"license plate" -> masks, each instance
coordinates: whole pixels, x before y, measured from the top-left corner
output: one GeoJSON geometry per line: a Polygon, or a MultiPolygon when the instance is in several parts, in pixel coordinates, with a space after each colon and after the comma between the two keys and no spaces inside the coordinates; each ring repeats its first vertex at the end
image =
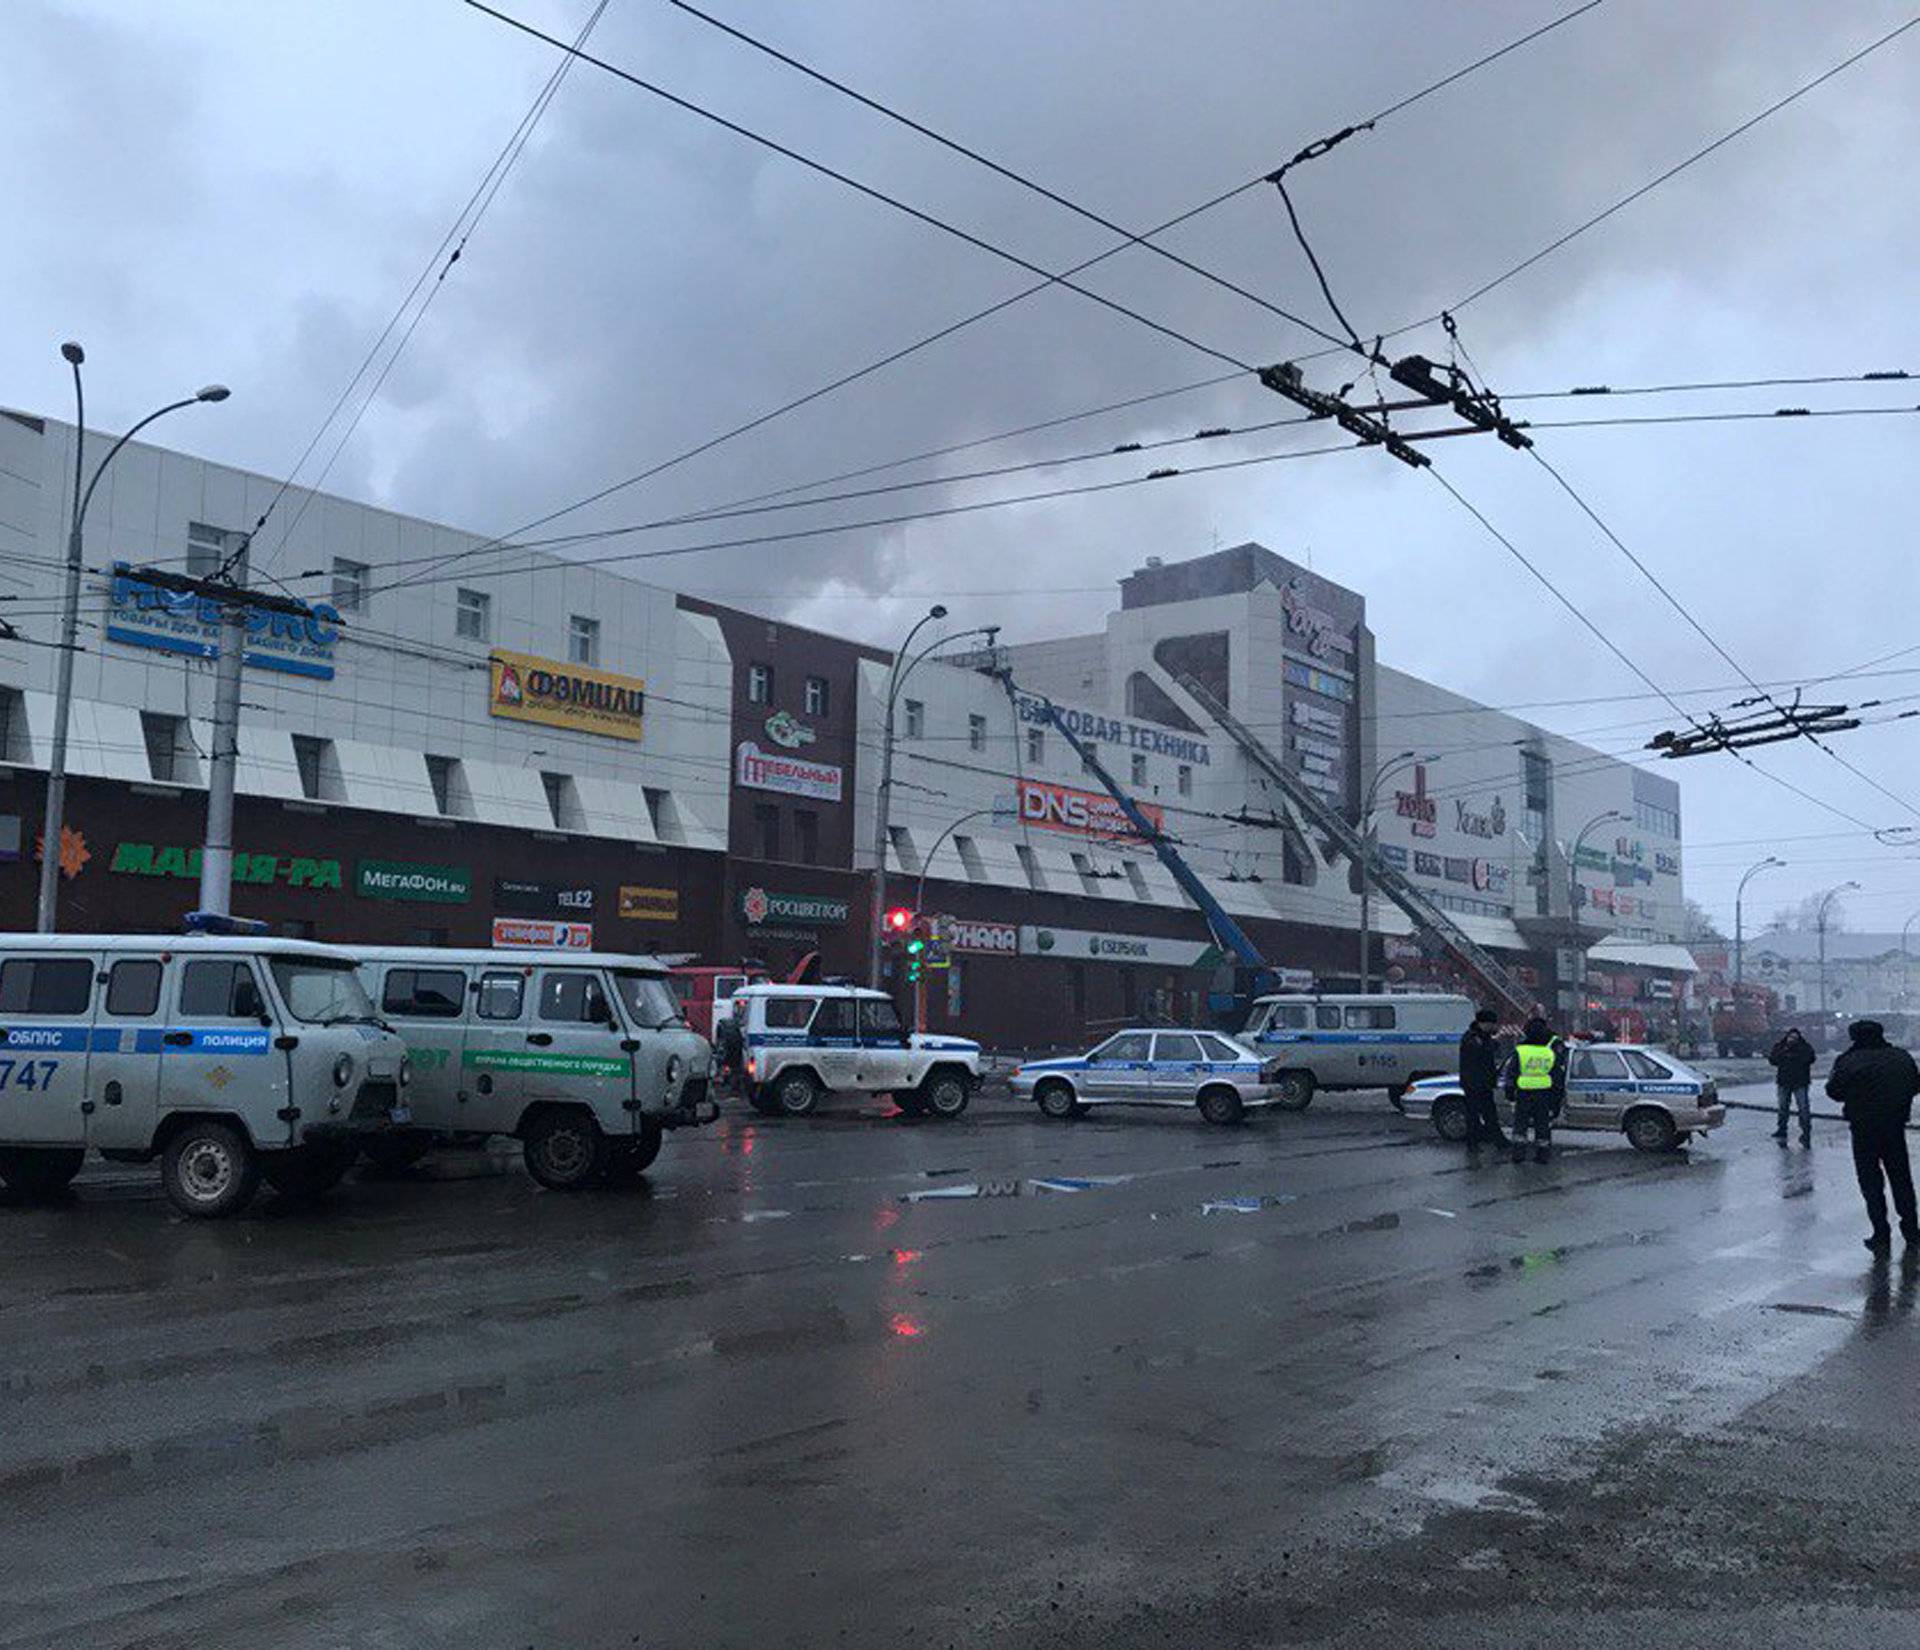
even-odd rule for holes
{"type": "Polygon", "coordinates": [[[406,1125],[411,1123],[413,1117],[409,1106],[403,1104],[389,1107],[389,1121],[396,1125],[406,1125]]]}

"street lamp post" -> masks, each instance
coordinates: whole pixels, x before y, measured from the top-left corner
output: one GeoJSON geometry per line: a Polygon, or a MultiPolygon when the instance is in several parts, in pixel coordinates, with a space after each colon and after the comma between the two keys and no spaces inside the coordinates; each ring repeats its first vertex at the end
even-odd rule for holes
{"type": "Polygon", "coordinates": [[[1821,898],[1817,914],[1819,1006],[1822,1017],[1828,1012],[1827,979],[1828,975],[1827,952],[1828,914],[1832,903],[1842,892],[1859,890],[1861,885],[1856,881],[1849,881],[1827,891],[1821,898]]]}
{"type": "Polygon", "coordinates": [[[1616,808],[1600,813],[1583,825],[1573,840],[1569,853],[1569,917],[1574,943],[1572,948],[1575,972],[1575,1021],[1583,1021],[1585,1016],[1585,950],[1579,945],[1580,925],[1580,888],[1578,876],[1579,853],[1586,837],[1592,830],[1607,822],[1629,822],[1631,817],[1616,808]]]}
{"type": "Polygon", "coordinates": [[[56,928],[74,662],[77,645],[78,609],[83,563],[83,526],[94,493],[112,460],[137,433],[164,415],[198,403],[223,401],[230,393],[224,385],[207,385],[193,395],[164,405],[134,424],[112,444],[82,489],[86,432],[81,366],[86,357],[80,343],[69,341],[61,345],[61,353],[72,369],[76,403],[74,478],[70,513],[56,680],[54,728],[43,817],[36,931],[51,934],[56,928]]]}
{"type": "Polygon", "coordinates": [[[926,885],[930,867],[940,848],[964,825],[976,819],[991,816],[1008,817],[1007,810],[998,805],[967,812],[951,822],[936,839],[923,859],[917,883],[914,910],[921,913],[925,908],[926,885]]]}
{"type": "Polygon", "coordinates": [[[1785,861],[1773,856],[1768,856],[1747,870],[1738,884],[1735,902],[1736,932],[1734,946],[1734,965],[1733,984],[1738,987],[1743,981],[1743,898],[1746,887],[1753,876],[1766,869],[1784,866],[1785,861]]]}
{"type": "Polygon", "coordinates": [[[915,635],[927,624],[945,618],[948,609],[936,603],[912,626],[893,657],[884,706],[880,773],[875,800],[874,862],[871,887],[869,985],[879,988],[885,904],[886,873],[896,697],[903,674],[902,666],[915,635]]]}
{"type": "Polygon", "coordinates": [[[1910,1006],[1912,998],[1911,969],[1912,958],[1909,949],[1909,936],[1914,923],[1920,920],[1920,912],[1916,912],[1908,918],[1903,926],[1901,940],[1901,950],[1903,961],[1903,1007],[1910,1006]]]}
{"type": "Polygon", "coordinates": [[[1418,752],[1409,749],[1389,758],[1376,773],[1366,793],[1360,815],[1362,847],[1359,863],[1360,928],[1359,937],[1359,992],[1364,995],[1370,987],[1371,862],[1375,847],[1374,815],[1380,786],[1386,778],[1419,759],[1418,752]]]}

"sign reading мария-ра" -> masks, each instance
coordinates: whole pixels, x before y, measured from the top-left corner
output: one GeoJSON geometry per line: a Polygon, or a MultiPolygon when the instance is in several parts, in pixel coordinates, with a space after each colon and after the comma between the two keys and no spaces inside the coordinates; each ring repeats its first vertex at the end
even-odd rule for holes
{"type": "MultiPolygon", "coordinates": [[[[191,594],[161,589],[139,578],[126,562],[114,562],[105,631],[108,641],[206,659],[218,658],[222,620],[220,603],[191,594]]],[[[242,661],[246,666],[326,680],[335,677],[334,658],[340,615],[333,606],[321,602],[302,614],[252,609],[247,615],[247,642],[242,661]]]]}
{"type": "Polygon", "coordinates": [[[643,738],[645,680],[495,648],[490,654],[490,715],[638,742],[643,738]]]}

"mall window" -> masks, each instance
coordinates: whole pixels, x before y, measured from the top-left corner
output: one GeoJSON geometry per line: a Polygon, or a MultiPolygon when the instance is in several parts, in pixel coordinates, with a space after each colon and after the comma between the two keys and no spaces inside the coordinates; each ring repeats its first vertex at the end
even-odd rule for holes
{"type": "Polygon", "coordinates": [[[908,739],[921,739],[924,735],[925,706],[921,701],[909,699],[904,702],[904,737],[908,739]]]}
{"type": "Polygon", "coordinates": [[[187,739],[185,718],[158,712],[141,711],[140,716],[152,780],[163,783],[184,782],[190,779],[190,775],[182,772],[181,756],[187,739]]]}
{"type": "Polygon", "coordinates": [[[1131,757],[1131,782],[1136,789],[1148,785],[1147,760],[1144,754],[1135,752],[1131,757]]]}
{"type": "Polygon", "coordinates": [[[1082,741],[1081,760],[1081,767],[1083,772],[1092,772],[1094,763],[1098,758],[1099,747],[1093,740],[1082,741]]]}
{"type": "Polygon", "coordinates": [[[774,679],[772,668],[764,663],[754,662],[749,665],[747,673],[747,697],[750,703],[761,705],[772,704],[774,679]]]}
{"type": "Polygon", "coordinates": [[[564,831],[580,831],[586,828],[584,813],[576,782],[571,775],[543,771],[541,777],[554,827],[564,831]]]}
{"type": "Polygon", "coordinates": [[[222,570],[231,551],[233,537],[227,530],[199,522],[189,522],[187,530],[186,572],[190,577],[209,578],[222,570]]]}
{"type": "Polygon", "coordinates": [[[1043,728],[1031,727],[1026,732],[1026,761],[1033,764],[1043,763],[1045,759],[1045,737],[1043,728]]]}
{"type": "Polygon", "coordinates": [[[332,740],[310,735],[292,734],[291,740],[301,792],[309,800],[341,800],[345,792],[332,740]]]}
{"type": "Polygon", "coordinates": [[[364,611],[369,597],[371,568],[366,564],[337,557],[332,560],[332,604],[341,614],[364,611]]]}
{"type": "Polygon", "coordinates": [[[459,638],[476,641],[487,641],[490,636],[490,616],[491,598],[487,593],[461,587],[456,593],[456,633],[459,638]]]}
{"type": "Polygon", "coordinates": [[[474,816],[471,793],[461,759],[429,753],[423,756],[438,813],[444,817],[470,818],[474,816]]]}
{"type": "Polygon", "coordinates": [[[780,859],[780,816],[778,806],[773,804],[755,804],[752,811],[753,829],[753,840],[758,858],[769,861],[780,859]]]}
{"type": "Polygon", "coordinates": [[[1177,769],[1177,789],[1179,794],[1184,797],[1190,797],[1193,793],[1193,771],[1191,765],[1185,764],[1180,764],[1177,769]]]}
{"type": "Polygon", "coordinates": [[[984,716],[977,714],[970,714],[968,720],[968,733],[969,749],[974,752],[983,752],[987,745],[987,721],[984,716]]]}
{"type": "Polygon", "coordinates": [[[812,865],[819,863],[819,817],[816,811],[796,808],[793,815],[795,846],[795,857],[801,864],[812,865]]]}
{"type": "Polygon", "coordinates": [[[600,622],[596,619],[576,614],[569,617],[568,656],[570,663],[592,665],[597,664],[600,652],[600,622]]]}
{"type": "Polygon", "coordinates": [[[804,705],[806,714],[823,718],[829,714],[830,692],[828,679],[821,676],[807,676],[804,686],[804,705]]]}
{"type": "Polygon", "coordinates": [[[1635,817],[1638,828],[1649,833],[1677,839],[1680,835],[1680,821],[1677,809],[1666,808],[1644,801],[1635,801],[1635,817]]]}
{"type": "Polygon", "coordinates": [[[0,762],[31,762],[29,731],[22,691],[16,687],[0,688],[0,762]]]}

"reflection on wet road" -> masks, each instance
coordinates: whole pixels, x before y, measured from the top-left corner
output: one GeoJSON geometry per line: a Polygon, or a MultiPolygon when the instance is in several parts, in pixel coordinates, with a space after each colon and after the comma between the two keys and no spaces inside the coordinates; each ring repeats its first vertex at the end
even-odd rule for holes
{"type": "Polygon", "coordinates": [[[1722,1611],[1749,1643],[1889,1644],[1920,1580],[1906,1515],[1915,1456],[1914,1268],[1868,1262],[1843,1131],[1824,1124],[1811,1151],[1777,1149],[1751,1113],[1689,1153],[1654,1159],[1596,1140],[1541,1166],[1467,1162],[1366,1096],[1225,1131],[1166,1114],[1043,1125],[1026,1110],[986,1102],[955,1126],[855,1113],[722,1126],[673,1138],[640,1190],[557,1197],[484,1157],[451,1158],[428,1178],[351,1181],[318,1210],[275,1204],[227,1226],[181,1224],[140,1172],[95,1175],[61,1208],[0,1207],[0,1507],[7,1508],[0,1646],[1078,1644],[1444,1643],[1690,1644],[1702,1611],[1722,1611]]]}

